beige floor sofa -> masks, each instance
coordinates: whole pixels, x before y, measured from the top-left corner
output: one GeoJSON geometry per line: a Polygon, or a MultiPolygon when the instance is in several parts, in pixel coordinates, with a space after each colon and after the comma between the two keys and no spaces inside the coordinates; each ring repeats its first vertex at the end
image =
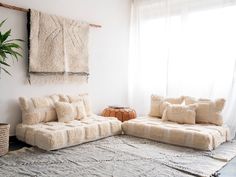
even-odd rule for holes
{"type": "Polygon", "coordinates": [[[180,124],[173,122],[169,121],[165,122],[160,119],[155,118],[146,116],[148,117],[139,117],[139,118],[127,121],[122,124],[122,129],[125,134],[137,137],[145,138],[166,143],[176,145],[197,149],[204,150],[210,150],[214,149],[224,142],[229,141],[229,131],[228,127],[224,126],[218,126],[210,124],[197,124],[193,125],[185,124],[180,124]]]}
{"type": "Polygon", "coordinates": [[[223,118],[221,114],[224,106],[225,100],[222,98],[214,100],[206,99],[197,99],[192,97],[184,96],[179,97],[175,98],[166,98],[156,95],[151,95],[151,106],[149,116],[143,117],[125,122],[122,124],[122,128],[125,134],[149,139],[171,144],[199,149],[204,150],[210,150],[214,149],[224,142],[230,140],[230,135],[229,128],[223,124],[223,118]]]}
{"type": "Polygon", "coordinates": [[[197,124],[193,125],[185,124],[180,124],[172,122],[164,122],[160,119],[155,118],[146,116],[148,117],[139,117],[139,118],[127,121],[122,124],[122,129],[125,134],[137,137],[145,138],[153,140],[170,144],[176,145],[193,148],[203,150],[210,150],[214,149],[221,144],[229,140],[229,131],[228,127],[224,126],[217,126],[210,124],[197,124]]]}
{"type": "Polygon", "coordinates": [[[90,104],[88,94],[83,95],[72,96],[62,95],[53,95],[45,97],[23,98],[19,99],[22,112],[22,123],[16,126],[16,135],[18,139],[27,143],[45,150],[54,150],[104,138],[109,136],[121,134],[123,130],[124,134],[153,140],[171,144],[205,150],[210,150],[214,149],[221,144],[229,140],[230,134],[228,127],[222,124],[222,118],[220,113],[223,108],[224,100],[215,101],[203,100],[199,100],[197,105],[192,106],[193,102],[192,98],[185,98],[183,97],[171,99],[164,99],[158,96],[151,96],[151,108],[149,116],[141,117],[121,123],[118,119],[110,117],[103,117],[93,114],[90,104]],[[184,99],[186,106],[181,106],[184,99]],[[74,116],[73,120],[68,121],[71,116],[74,116]],[[58,106],[63,109],[56,110],[58,106]],[[67,121],[63,123],[64,118],[67,121]],[[174,105],[169,105],[170,102],[174,105]]]}
{"type": "Polygon", "coordinates": [[[114,135],[121,134],[121,122],[115,118],[105,118],[97,115],[93,115],[81,121],[75,120],[68,123],[56,122],[50,122],[34,124],[35,125],[18,124],[16,128],[16,135],[18,139],[31,145],[36,146],[42,149],[47,150],[54,150],[71,146],[100,139],[103,138],[114,135]]]}
{"type": "Polygon", "coordinates": [[[19,98],[19,101],[22,112],[22,123],[18,124],[16,128],[16,137],[20,140],[29,144],[40,148],[46,150],[54,150],[71,146],[76,145],[87,142],[96,140],[110,136],[120,134],[122,134],[121,123],[118,119],[110,117],[103,117],[93,114],[90,104],[89,98],[87,94],[80,95],[73,96],[63,95],[54,95],[42,97],[24,98],[23,97],[19,98]],[[59,114],[58,115],[57,104],[60,106],[59,114]],[[60,117],[61,117],[66,121],[61,121],[60,117]],[[72,120],[68,120],[72,117],[72,120]]]}
{"type": "Polygon", "coordinates": [[[125,134],[138,137],[145,138],[166,143],[198,149],[203,150],[210,150],[214,149],[224,142],[230,140],[230,135],[229,128],[223,124],[223,118],[221,114],[222,108],[223,110],[225,99],[208,100],[210,99],[197,99],[190,97],[169,98],[165,98],[155,95],[151,95],[151,106],[149,116],[142,117],[124,122],[122,125],[122,129],[125,134]]]}

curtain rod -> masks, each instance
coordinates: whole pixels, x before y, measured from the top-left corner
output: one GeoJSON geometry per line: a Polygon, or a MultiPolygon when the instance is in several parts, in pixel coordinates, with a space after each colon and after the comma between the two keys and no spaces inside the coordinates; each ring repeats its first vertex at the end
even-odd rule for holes
{"type": "MultiPolygon", "coordinates": [[[[27,12],[30,10],[28,9],[15,6],[2,3],[0,3],[0,6],[6,8],[19,11],[23,12],[27,12]]],[[[94,24],[89,24],[89,26],[94,27],[100,28],[103,26],[94,24]]]]}

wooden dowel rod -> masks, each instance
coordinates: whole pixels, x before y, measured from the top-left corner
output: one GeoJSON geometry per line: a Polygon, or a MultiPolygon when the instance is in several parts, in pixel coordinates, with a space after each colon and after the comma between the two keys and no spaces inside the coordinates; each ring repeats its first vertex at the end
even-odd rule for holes
{"type": "MultiPolygon", "coordinates": [[[[10,9],[24,12],[28,12],[30,10],[28,9],[27,9],[15,6],[2,3],[0,3],[0,6],[6,8],[10,9]]],[[[102,26],[101,25],[91,24],[88,25],[92,27],[101,28],[102,26]]]]}
{"type": "Polygon", "coordinates": [[[24,12],[28,12],[30,10],[28,9],[23,8],[10,5],[2,3],[0,3],[0,7],[1,5],[2,7],[10,9],[24,12]]]}

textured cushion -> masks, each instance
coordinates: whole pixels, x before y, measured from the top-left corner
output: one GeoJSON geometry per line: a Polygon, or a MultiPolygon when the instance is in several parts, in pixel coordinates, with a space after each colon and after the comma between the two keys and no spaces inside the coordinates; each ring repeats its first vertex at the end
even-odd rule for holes
{"type": "Polygon", "coordinates": [[[188,124],[180,124],[173,122],[163,121],[159,119],[147,117],[142,117],[127,121],[122,124],[122,128],[125,134],[138,137],[145,138],[162,142],[177,145],[194,148],[204,150],[211,150],[215,148],[225,141],[229,140],[230,136],[229,135],[229,131],[228,127],[222,126],[217,126],[210,124],[196,124],[192,125],[188,124]]]}
{"type": "Polygon", "coordinates": [[[184,98],[185,97],[173,98],[165,98],[161,96],[153,95],[151,95],[151,107],[150,111],[149,116],[157,117],[161,118],[165,109],[166,106],[167,105],[162,103],[167,102],[173,104],[181,104],[183,102],[184,98]]]}
{"type": "Polygon", "coordinates": [[[88,94],[80,94],[78,95],[59,95],[60,99],[60,101],[65,102],[71,103],[75,102],[80,101],[82,100],[84,104],[85,109],[87,116],[88,116],[92,115],[92,111],[90,99],[88,94]]]}
{"type": "Polygon", "coordinates": [[[83,102],[82,101],[78,101],[78,102],[71,103],[63,102],[56,102],[55,105],[56,110],[59,123],[60,122],[67,122],[71,121],[75,119],[79,120],[85,118],[86,118],[86,114],[83,102]]]}
{"type": "Polygon", "coordinates": [[[55,112],[54,103],[60,100],[58,95],[51,95],[53,96],[39,97],[35,97],[27,99],[28,98],[21,97],[19,98],[19,102],[22,113],[22,123],[27,124],[36,124],[42,122],[56,121],[57,119],[56,110],[55,112]]]}
{"type": "Polygon", "coordinates": [[[121,134],[122,130],[121,129],[121,122],[115,118],[107,118],[95,115],[93,115],[88,118],[80,120],[74,120],[67,123],[59,122],[55,122],[41,123],[33,125],[18,124],[16,128],[16,135],[18,139],[27,143],[33,146],[36,146],[42,149],[47,150],[53,150],[71,146],[83,143],[100,139],[106,137],[114,135],[121,134]]]}
{"type": "Polygon", "coordinates": [[[195,109],[196,111],[197,106],[198,105],[194,104],[188,106],[182,105],[177,105],[164,102],[167,104],[166,108],[163,114],[162,120],[165,121],[171,121],[183,124],[195,124],[195,120],[196,114],[195,109]]]}
{"type": "Polygon", "coordinates": [[[223,119],[221,113],[224,107],[225,101],[224,99],[218,99],[214,101],[212,101],[208,99],[199,99],[197,100],[193,98],[189,97],[185,97],[185,104],[188,105],[193,104],[197,104],[198,106],[196,110],[196,122],[199,123],[209,123],[217,125],[222,125],[223,123],[223,119]]]}

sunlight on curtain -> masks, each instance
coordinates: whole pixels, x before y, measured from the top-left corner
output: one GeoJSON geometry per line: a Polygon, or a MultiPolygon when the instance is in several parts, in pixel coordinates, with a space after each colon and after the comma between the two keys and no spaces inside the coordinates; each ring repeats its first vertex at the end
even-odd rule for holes
{"type": "Polygon", "coordinates": [[[219,0],[144,0],[133,0],[133,7],[131,29],[131,58],[129,66],[130,70],[129,87],[129,97],[130,105],[136,108],[140,114],[147,114],[149,110],[150,95],[153,93],[164,96],[171,97],[185,95],[203,98],[204,97],[213,98],[225,97],[227,101],[231,102],[228,97],[232,88],[232,85],[236,55],[236,8],[235,1],[219,0]]]}

